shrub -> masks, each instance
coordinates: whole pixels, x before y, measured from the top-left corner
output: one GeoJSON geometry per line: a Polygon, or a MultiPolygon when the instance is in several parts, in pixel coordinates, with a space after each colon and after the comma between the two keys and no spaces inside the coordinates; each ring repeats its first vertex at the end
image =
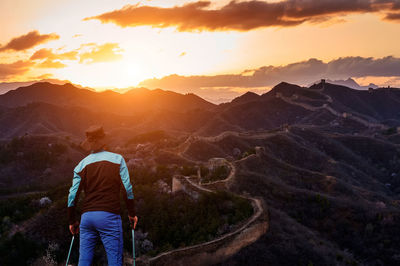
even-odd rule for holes
{"type": "MultiPolygon", "coordinates": [[[[151,187],[140,185],[136,187],[135,196],[138,200],[138,212],[141,216],[140,229],[149,233],[148,238],[154,245],[155,250],[152,254],[179,247],[191,245],[207,241],[217,236],[218,228],[227,223],[234,224],[247,218],[252,214],[252,205],[246,200],[225,192],[202,194],[197,202],[182,192],[175,195],[159,194],[151,189],[151,187]],[[228,202],[231,208],[226,208],[228,202]]],[[[126,243],[130,243],[129,231],[124,234],[126,243]]],[[[128,227],[127,221],[124,221],[124,226],[128,227]]]]}
{"type": "Polygon", "coordinates": [[[10,239],[4,241],[0,243],[0,265],[27,265],[27,262],[33,259],[38,256],[38,255],[42,249],[40,245],[33,241],[27,238],[21,233],[17,233],[10,239]]]}
{"type": "Polygon", "coordinates": [[[184,165],[182,170],[181,173],[182,175],[186,176],[197,175],[197,168],[194,166],[188,165],[184,165]]]}
{"type": "Polygon", "coordinates": [[[209,171],[210,170],[206,167],[202,165],[200,167],[200,173],[203,178],[205,176],[208,175],[209,171]]]}

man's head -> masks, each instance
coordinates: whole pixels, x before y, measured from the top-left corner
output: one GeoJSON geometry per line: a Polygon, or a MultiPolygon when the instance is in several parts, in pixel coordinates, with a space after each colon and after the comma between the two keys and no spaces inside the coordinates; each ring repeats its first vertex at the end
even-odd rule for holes
{"type": "Polygon", "coordinates": [[[99,126],[95,125],[90,127],[85,131],[86,137],[86,138],[80,145],[84,150],[89,151],[97,151],[105,148],[108,138],[106,134],[105,134],[102,126],[99,126]]]}

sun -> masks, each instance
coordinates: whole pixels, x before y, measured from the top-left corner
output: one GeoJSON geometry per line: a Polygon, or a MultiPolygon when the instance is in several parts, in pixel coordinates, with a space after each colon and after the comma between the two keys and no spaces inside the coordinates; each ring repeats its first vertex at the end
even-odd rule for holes
{"type": "Polygon", "coordinates": [[[119,61],[94,64],[75,64],[63,69],[57,70],[54,76],[60,79],[68,80],[74,83],[100,90],[107,89],[132,87],[137,86],[138,83],[143,80],[152,77],[150,73],[146,73],[144,68],[139,64],[127,59],[124,59],[119,61]]]}

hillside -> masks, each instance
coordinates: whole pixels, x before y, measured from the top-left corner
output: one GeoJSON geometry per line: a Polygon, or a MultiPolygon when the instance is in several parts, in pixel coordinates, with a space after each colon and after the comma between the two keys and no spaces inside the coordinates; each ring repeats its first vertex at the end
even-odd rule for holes
{"type": "Polygon", "coordinates": [[[0,138],[11,138],[19,136],[30,135],[56,135],[81,137],[88,125],[92,123],[98,123],[102,124],[106,127],[116,129],[125,125],[138,121],[137,118],[108,113],[97,113],[81,107],[75,107],[69,106],[61,107],[51,104],[37,102],[39,103],[31,103],[24,106],[9,108],[0,113],[0,122],[2,126],[0,129],[0,138]]]}
{"type": "Polygon", "coordinates": [[[348,133],[373,132],[372,128],[379,129],[394,127],[400,125],[400,89],[393,89],[381,88],[370,91],[355,90],[343,86],[326,83],[315,84],[308,88],[283,82],[275,86],[271,91],[259,96],[250,92],[228,103],[218,106],[217,115],[197,132],[202,135],[216,135],[224,131],[233,128],[241,131],[271,129],[286,125],[318,126],[329,131],[348,133]],[[221,130],[216,130],[219,126],[221,130]]]}
{"type": "Polygon", "coordinates": [[[84,130],[93,124],[100,124],[104,126],[110,134],[112,134],[117,141],[124,141],[134,134],[160,129],[165,130],[183,133],[188,133],[196,131],[214,113],[200,109],[184,112],[161,110],[157,110],[145,112],[139,112],[134,115],[123,115],[109,112],[97,111],[93,111],[83,107],[65,106],[57,106],[52,104],[37,102],[14,108],[0,108],[0,122],[3,126],[0,129],[0,139],[12,139],[10,138],[26,135],[47,135],[70,136],[80,140],[84,134],[84,130]]]}
{"type": "Polygon", "coordinates": [[[218,265],[239,265],[246,264],[261,265],[266,262],[276,265],[332,265],[351,264],[374,265],[396,265],[399,261],[397,256],[400,242],[397,223],[400,219],[399,199],[400,187],[398,180],[400,160],[400,149],[389,142],[368,137],[326,133],[317,130],[292,127],[287,132],[281,131],[271,132],[265,136],[252,134],[239,136],[232,135],[213,141],[205,141],[200,147],[213,146],[205,149],[219,152],[210,154],[205,150],[199,150],[197,141],[187,148],[186,153],[192,158],[195,154],[204,161],[214,156],[236,157],[238,149],[242,153],[249,152],[256,147],[262,147],[265,151],[236,162],[237,177],[231,185],[232,190],[238,193],[247,192],[254,196],[263,198],[266,202],[271,216],[269,232],[254,243],[244,249],[230,259],[218,265]]]}
{"type": "MultiPolygon", "coordinates": [[[[159,90],[136,89],[122,94],[111,92],[98,93],[79,89],[68,84],[60,86],[37,84],[0,96],[0,145],[0,182],[8,188],[3,190],[2,222],[0,247],[14,251],[3,255],[8,259],[15,259],[16,246],[24,245],[33,251],[20,259],[38,263],[47,253],[51,243],[59,244],[58,249],[53,251],[56,261],[63,264],[68,246],[66,227],[60,228],[55,221],[60,217],[65,225],[65,202],[73,167],[85,154],[78,146],[87,127],[92,124],[102,124],[113,137],[110,149],[122,154],[126,160],[138,195],[138,208],[145,221],[139,228],[141,233],[138,245],[138,264],[165,265],[169,263],[201,265],[399,265],[400,180],[400,134],[399,130],[400,94],[398,89],[378,89],[370,91],[359,91],[338,85],[322,83],[306,87],[281,82],[270,91],[262,95],[247,93],[229,103],[213,106],[194,95],[182,95],[159,90]],[[46,195],[54,202],[46,207],[38,207],[37,200],[46,195]],[[140,110],[129,109],[129,103],[152,103],[140,110]],[[85,107],[79,97],[94,102],[85,107]],[[106,102],[118,103],[124,97],[119,106],[107,106],[106,102]],[[198,102],[196,108],[188,103],[198,102]]],[[[99,264],[105,261],[104,257],[96,256],[99,264]]],[[[128,244],[130,235],[126,232],[124,241],[128,244]]],[[[126,245],[125,250],[129,252],[132,248],[126,245]]],[[[73,259],[77,260],[77,249],[73,259]]]]}

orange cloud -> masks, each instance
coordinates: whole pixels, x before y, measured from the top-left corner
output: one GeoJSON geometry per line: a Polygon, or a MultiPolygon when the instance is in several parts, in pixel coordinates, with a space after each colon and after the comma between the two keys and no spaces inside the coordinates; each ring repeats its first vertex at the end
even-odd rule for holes
{"type": "Polygon", "coordinates": [[[80,54],[80,63],[84,63],[89,64],[93,63],[106,62],[116,61],[122,59],[122,54],[120,53],[124,50],[122,50],[117,43],[108,43],[101,45],[97,45],[93,43],[89,43],[91,44],[86,44],[81,47],[81,49],[89,48],[88,49],[88,51],[80,54]]]}
{"type": "Polygon", "coordinates": [[[50,73],[46,73],[39,76],[33,77],[30,78],[33,80],[41,80],[50,79],[54,78],[54,75],[50,73]]]}
{"type": "Polygon", "coordinates": [[[386,20],[392,21],[396,21],[400,22],[400,12],[398,13],[388,13],[385,17],[386,20]]]}
{"type": "Polygon", "coordinates": [[[28,33],[24,35],[14,38],[5,45],[1,47],[0,46],[0,51],[14,50],[15,51],[22,51],[28,49],[29,49],[40,44],[45,43],[49,41],[59,39],[59,35],[58,35],[54,33],[41,35],[37,30],[28,33]]]}
{"type": "Polygon", "coordinates": [[[53,60],[57,59],[62,60],[77,60],[78,58],[78,53],[77,51],[73,51],[62,53],[54,53],[52,49],[48,49],[44,48],[35,52],[30,58],[31,60],[48,59],[53,60]]]}
{"type": "Polygon", "coordinates": [[[28,61],[24,61],[20,60],[13,63],[6,64],[2,63],[0,63],[0,79],[4,79],[9,78],[9,77],[23,74],[28,71],[33,64],[32,63],[28,61]]]}
{"type": "Polygon", "coordinates": [[[41,68],[63,68],[67,66],[59,61],[56,61],[48,59],[36,65],[36,67],[41,68]]]}
{"type": "MultiPolygon", "coordinates": [[[[146,25],[160,28],[171,27],[175,27],[180,31],[192,31],[196,30],[219,31],[229,30],[244,31],[252,30],[262,27],[279,26],[283,27],[288,26],[293,26],[308,22],[320,23],[335,17],[353,13],[387,12],[400,10],[400,4],[398,0],[285,0],[277,2],[267,2],[258,0],[244,1],[239,2],[234,0],[219,9],[210,9],[211,1],[201,1],[189,3],[181,6],[177,6],[166,8],[150,6],[128,5],[119,10],[116,10],[84,19],[89,20],[95,19],[99,20],[103,23],[113,23],[122,27],[133,27],[146,25]]],[[[390,20],[394,15],[388,15],[390,20]]]]}
{"type": "Polygon", "coordinates": [[[43,48],[34,52],[34,53],[29,59],[37,62],[36,67],[41,68],[63,68],[67,66],[59,61],[64,60],[78,61],[81,63],[89,64],[103,62],[109,62],[118,60],[122,58],[121,54],[122,50],[117,43],[109,43],[98,45],[95,43],[88,43],[82,45],[78,49],[62,53],[57,53],[52,49],[43,48]]]}

